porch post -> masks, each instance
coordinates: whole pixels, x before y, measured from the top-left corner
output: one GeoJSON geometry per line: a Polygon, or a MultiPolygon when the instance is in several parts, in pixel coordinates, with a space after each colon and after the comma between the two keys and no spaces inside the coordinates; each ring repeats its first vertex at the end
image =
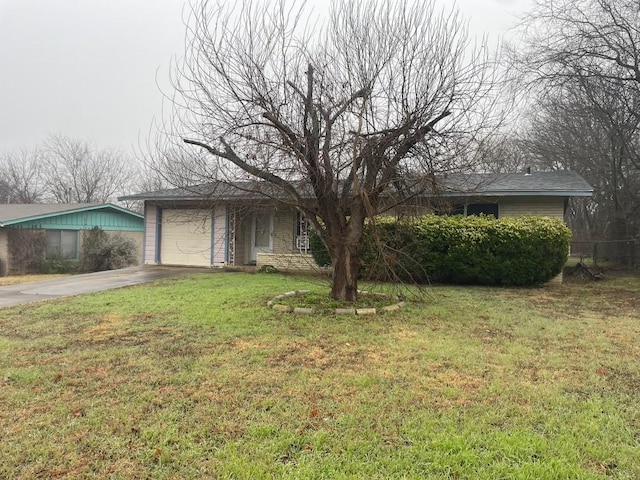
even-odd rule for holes
{"type": "Polygon", "coordinates": [[[236,228],[236,219],[237,221],[236,209],[232,207],[227,207],[226,224],[225,249],[225,260],[228,265],[235,266],[235,256],[236,250],[235,246],[236,228]]]}

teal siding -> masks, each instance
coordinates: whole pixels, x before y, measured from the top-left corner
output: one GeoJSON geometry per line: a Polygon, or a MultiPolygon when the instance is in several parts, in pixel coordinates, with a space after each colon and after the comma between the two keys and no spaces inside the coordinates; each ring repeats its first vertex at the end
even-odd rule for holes
{"type": "Polygon", "coordinates": [[[62,213],[51,217],[28,221],[15,225],[20,228],[54,229],[75,230],[83,230],[90,229],[97,226],[106,231],[138,231],[142,232],[144,228],[144,219],[116,211],[108,211],[92,210],[94,211],[77,212],[64,214],[62,213]]]}

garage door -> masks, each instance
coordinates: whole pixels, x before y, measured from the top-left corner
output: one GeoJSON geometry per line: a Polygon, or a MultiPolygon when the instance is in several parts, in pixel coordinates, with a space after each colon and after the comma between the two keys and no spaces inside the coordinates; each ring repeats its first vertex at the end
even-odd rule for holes
{"type": "Polygon", "coordinates": [[[211,222],[211,211],[192,209],[162,209],[162,217],[160,247],[160,260],[162,264],[169,265],[202,266],[211,266],[211,245],[212,241],[211,222]]]}

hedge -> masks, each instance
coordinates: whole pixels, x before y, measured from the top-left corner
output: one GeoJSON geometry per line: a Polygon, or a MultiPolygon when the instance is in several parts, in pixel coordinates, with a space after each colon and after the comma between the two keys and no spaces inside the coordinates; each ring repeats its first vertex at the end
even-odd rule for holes
{"type": "MultiPolygon", "coordinates": [[[[567,258],[571,232],[561,220],[544,217],[510,217],[497,219],[487,216],[426,216],[421,218],[401,221],[388,218],[376,219],[375,228],[369,223],[365,227],[360,274],[363,278],[379,280],[396,280],[421,283],[432,282],[463,284],[507,285],[532,285],[546,283],[561,272],[567,258]]],[[[330,262],[327,251],[317,235],[313,235],[311,248],[316,263],[322,266],[330,262]]]]}

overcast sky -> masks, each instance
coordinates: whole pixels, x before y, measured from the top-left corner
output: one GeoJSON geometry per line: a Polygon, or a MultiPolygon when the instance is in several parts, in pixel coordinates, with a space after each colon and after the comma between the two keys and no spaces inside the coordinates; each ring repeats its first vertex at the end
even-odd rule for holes
{"type": "MultiPolygon", "coordinates": [[[[168,72],[172,58],[181,54],[184,44],[184,26],[182,20],[183,0],[0,0],[0,152],[11,149],[35,146],[51,134],[59,134],[92,142],[103,147],[114,147],[130,153],[145,139],[154,117],[161,117],[162,98],[158,84],[168,89],[168,72]]],[[[515,21],[515,16],[531,8],[532,0],[458,0],[457,4],[475,33],[488,32],[494,41],[515,21]]],[[[442,4],[449,4],[448,0],[440,0],[442,4]]]]}

